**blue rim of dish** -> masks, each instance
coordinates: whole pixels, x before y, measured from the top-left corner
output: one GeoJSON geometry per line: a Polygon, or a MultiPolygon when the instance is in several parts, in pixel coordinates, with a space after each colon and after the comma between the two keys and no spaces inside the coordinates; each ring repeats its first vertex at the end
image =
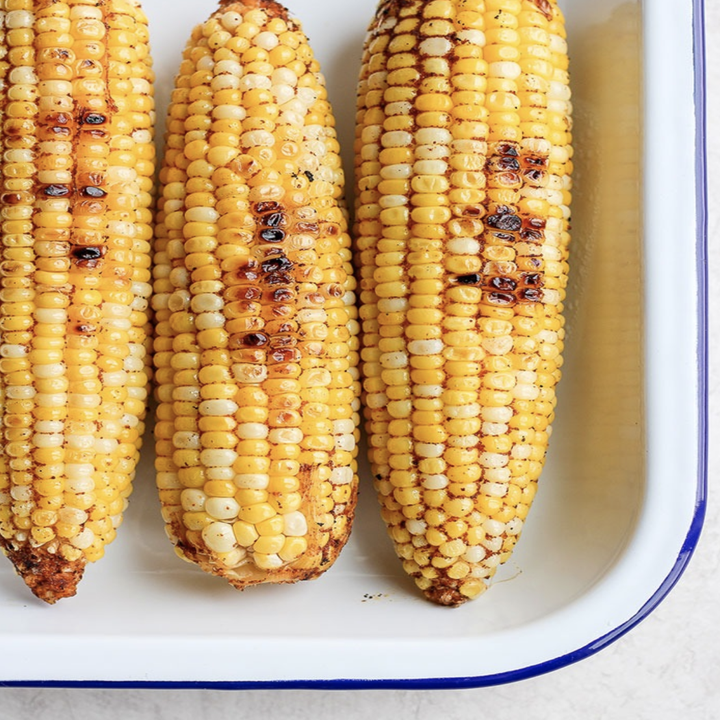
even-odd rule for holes
{"type": "Polygon", "coordinates": [[[706,150],[706,88],[704,0],[693,0],[694,80],[694,93],[696,117],[696,158],[695,162],[697,235],[696,244],[698,295],[698,435],[699,439],[697,491],[693,519],[674,566],[659,587],[634,616],[616,628],[587,645],[565,655],[528,667],[485,676],[418,679],[341,679],[319,680],[204,682],[178,681],[0,681],[0,687],[21,687],[111,689],[211,689],[220,690],[275,689],[357,690],[366,689],[464,689],[501,685],[527,679],[554,671],[589,657],[613,643],[649,616],[674,587],[684,572],[696,548],[702,529],[706,512],[707,496],[708,418],[708,306],[707,283],[707,185],[706,150]]]}

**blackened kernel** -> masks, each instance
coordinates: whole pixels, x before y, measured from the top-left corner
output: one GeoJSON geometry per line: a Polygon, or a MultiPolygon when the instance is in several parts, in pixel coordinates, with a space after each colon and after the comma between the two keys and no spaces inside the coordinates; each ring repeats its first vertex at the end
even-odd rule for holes
{"type": "Polygon", "coordinates": [[[279,211],[280,206],[277,202],[271,201],[264,201],[258,202],[255,206],[255,211],[260,214],[279,211]]]}
{"type": "Polygon", "coordinates": [[[243,345],[250,347],[260,347],[265,346],[269,342],[269,338],[265,334],[261,333],[251,333],[244,336],[243,341],[243,345]]]}
{"type": "Polygon", "coordinates": [[[526,242],[533,243],[537,243],[543,240],[543,233],[540,231],[532,229],[525,229],[520,232],[520,238],[526,242]]]}
{"type": "Polygon", "coordinates": [[[517,147],[513,145],[506,143],[502,143],[498,146],[497,151],[499,155],[508,156],[518,156],[519,154],[517,147]]]}
{"type": "Polygon", "coordinates": [[[263,261],[261,267],[263,272],[271,273],[271,272],[291,270],[294,266],[292,262],[286,256],[280,256],[263,261]]]}
{"type": "Polygon", "coordinates": [[[265,282],[269,285],[289,285],[293,283],[293,279],[287,274],[283,272],[273,272],[266,275],[265,282]]]}
{"type": "Polygon", "coordinates": [[[344,296],[344,289],[341,285],[337,284],[333,284],[327,287],[327,292],[328,296],[338,298],[344,296]]]}
{"type": "Polygon", "coordinates": [[[70,194],[70,189],[67,185],[57,184],[51,184],[46,186],[43,190],[43,194],[49,197],[64,197],[70,194]]]}
{"type": "Polygon", "coordinates": [[[104,124],[107,120],[106,116],[102,114],[98,113],[91,113],[84,114],[81,121],[85,124],[94,125],[99,125],[104,124]]]}
{"type": "Polygon", "coordinates": [[[104,197],[108,194],[106,191],[99,187],[93,186],[87,186],[82,189],[82,195],[87,196],[85,197],[100,198],[104,197]]]}
{"type": "Polygon", "coordinates": [[[499,232],[491,232],[492,237],[499,241],[506,242],[513,242],[516,240],[516,236],[507,233],[499,232]]]}
{"type": "Polygon", "coordinates": [[[267,227],[272,228],[276,228],[286,223],[286,216],[282,213],[272,213],[262,219],[263,224],[267,227]]]}
{"type": "Polygon", "coordinates": [[[482,278],[480,274],[475,273],[469,274],[457,276],[456,281],[461,284],[466,285],[477,285],[482,282],[482,278]]]}
{"type": "Polygon", "coordinates": [[[73,257],[80,261],[85,261],[96,260],[102,257],[104,248],[96,246],[77,246],[71,252],[73,257]]]}
{"type": "Polygon", "coordinates": [[[306,170],[303,173],[309,181],[312,182],[314,181],[314,177],[312,173],[310,171],[306,170]]]}
{"type": "Polygon", "coordinates": [[[487,297],[488,301],[493,304],[498,305],[506,306],[511,305],[515,303],[516,299],[514,295],[509,293],[494,292],[490,292],[487,297]]]}
{"type": "Polygon", "coordinates": [[[496,165],[499,170],[511,170],[515,171],[520,169],[520,163],[516,157],[509,156],[505,156],[500,158],[496,161],[496,165]]]}
{"type": "Polygon", "coordinates": [[[281,230],[277,229],[265,229],[260,232],[261,239],[267,242],[280,242],[284,240],[285,236],[285,232],[281,230]]]}
{"type": "Polygon", "coordinates": [[[522,220],[517,215],[511,214],[494,214],[489,216],[486,220],[487,225],[490,227],[502,230],[513,232],[520,230],[522,226],[522,220]]]}
{"type": "Polygon", "coordinates": [[[546,225],[545,219],[537,217],[533,217],[526,219],[525,224],[532,228],[539,229],[544,229],[546,225]]]}
{"type": "Polygon", "coordinates": [[[534,182],[538,182],[542,180],[544,176],[544,172],[542,170],[534,169],[524,170],[524,176],[530,180],[534,182]]]}
{"type": "Polygon", "coordinates": [[[547,167],[548,163],[548,157],[529,156],[523,157],[523,164],[527,165],[539,167],[547,167]]]}
{"type": "Polygon", "coordinates": [[[495,276],[489,280],[489,286],[494,289],[500,291],[509,292],[514,291],[517,287],[517,282],[511,278],[503,276],[495,276]]]}
{"type": "Polygon", "coordinates": [[[522,300],[532,302],[540,302],[543,298],[543,294],[541,289],[535,288],[528,288],[522,289],[519,293],[519,299],[522,300]]]}
{"type": "Polygon", "coordinates": [[[537,273],[526,273],[521,276],[522,281],[526,286],[539,287],[542,285],[543,279],[541,274],[537,273]]]}

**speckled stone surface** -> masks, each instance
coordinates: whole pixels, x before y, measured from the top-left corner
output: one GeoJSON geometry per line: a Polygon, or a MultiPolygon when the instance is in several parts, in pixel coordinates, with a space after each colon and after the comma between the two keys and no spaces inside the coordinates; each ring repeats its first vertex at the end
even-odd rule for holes
{"type": "Polygon", "coordinates": [[[162,720],[205,720],[211,718],[255,718],[293,720],[359,720],[367,717],[430,720],[478,720],[517,717],[527,720],[715,720],[720,718],[720,502],[716,489],[720,479],[720,452],[712,444],[720,418],[720,280],[720,134],[720,0],[706,0],[708,91],[709,241],[710,319],[710,501],[703,535],[693,560],[677,586],[654,613],[630,633],[595,656],[551,674],[507,686],[474,690],[440,691],[247,691],[243,692],[40,689],[0,689],[0,719],[5,720],[136,720],[147,718],[162,720]]]}

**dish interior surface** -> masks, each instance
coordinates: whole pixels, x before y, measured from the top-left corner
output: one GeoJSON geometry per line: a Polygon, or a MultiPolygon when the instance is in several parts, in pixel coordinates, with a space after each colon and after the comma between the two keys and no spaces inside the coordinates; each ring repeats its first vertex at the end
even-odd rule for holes
{"type": "MultiPolygon", "coordinates": [[[[642,72],[648,36],[659,47],[651,23],[661,10],[630,1],[565,0],[574,93],[575,176],[571,284],[568,290],[566,359],[551,447],[538,495],[515,553],[483,597],[458,609],[437,608],[421,598],[396,559],[379,516],[368,466],[361,461],[361,502],[352,537],[336,565],[319,580],[291,586],[262,586],[239,592],[176,558],[164,534],[154,487],[153,448],[148,436],[126,520],[103,561],[88,568],[77,597],[48,608],[33,598],[5,560],[0,566],[0,635],[6,660],[0,660],[0,681],[247,682],[484,677],[534,666],[572,653],[619,627],[638,611],[671,571],[695,510],[697,411],[695,338],[694,217],[689,220],[673,254],[668,236],[654,239],[665,256],[656,260],[657,275],[644,270],[648,192],[643,180],[650,170],[643,102],[645,84],[661,81],[642,72]],[[685,324],[690,347],[661,347],[654,329],[660,310],[648,298],[663,297],[662,281],[678,263],[689,263],[690,297],[672,308],[671,323],[685,324]],[[663,426],[669,408],[685,423],[684,437],[671,439],[663,426]],[[666,444],[664,468],[651,462],[658,443],[666,444]],[[678,373],[684,378],[668,390],[662,378],[678,373]],[[670,486],[678,472],[686,485],[670,486]],[[651,529],[659,522],[666,523],[666,533],[651,529]]],[[[302,20],[326,75],[350,178],[355,86],[364,31],[375,8],[370,0],[342,3],[296,0],[291,8],[302,20]]],[[[156,61],[160,130],[180,53],[192,27],[210,12],[215,2],[174,0],[169,14],[165,0],[146,0],[156,61]]],[[[689,103],[689,115],[673,120],[689,135],[680,172],[667,180],[678,185],[684,177],[686,198],[694,208],[691,12],[660,1],[680,29],[667,52],[677,52],[681,88],[674,104],[689,103]]]]}

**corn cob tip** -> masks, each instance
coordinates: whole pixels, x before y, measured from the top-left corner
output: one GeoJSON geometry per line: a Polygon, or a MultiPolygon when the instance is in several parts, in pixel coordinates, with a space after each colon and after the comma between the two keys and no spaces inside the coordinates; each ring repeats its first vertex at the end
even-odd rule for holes
{"type": "Polygon", "coordinates": [[[23,579],[35,596],[49,604],[53,604],[61,599],[74,596],[84,571],[86,561],[82,560],[69,561],[42,548],[33,548],[26,545],[16,550],[6,549],[6,554],[14,566],[16,571],[23,579]]]}
{"type": "Polygon", "coordinates": [[[436,580],[432,585],[425,587],[423,583],[423,593],[427,599],[434,603],[442,606],[454,608],[459,606],[483,593],[488,588],[482,581],[476,582],[468,582],[464,580],[456,581],[446,579],[442,581],[436,580]]]}
{"type": "Polygon", "coordinates": [[[287,20],[289,15],[289,10],[281,4],[273,0],[220,0],[219,7],[221,11],[227,10],[234,5],[239,5],[247,9],[260,9],[265,11],[269,17],[273,18],[277,17],[282,19],[287,20]]]}

